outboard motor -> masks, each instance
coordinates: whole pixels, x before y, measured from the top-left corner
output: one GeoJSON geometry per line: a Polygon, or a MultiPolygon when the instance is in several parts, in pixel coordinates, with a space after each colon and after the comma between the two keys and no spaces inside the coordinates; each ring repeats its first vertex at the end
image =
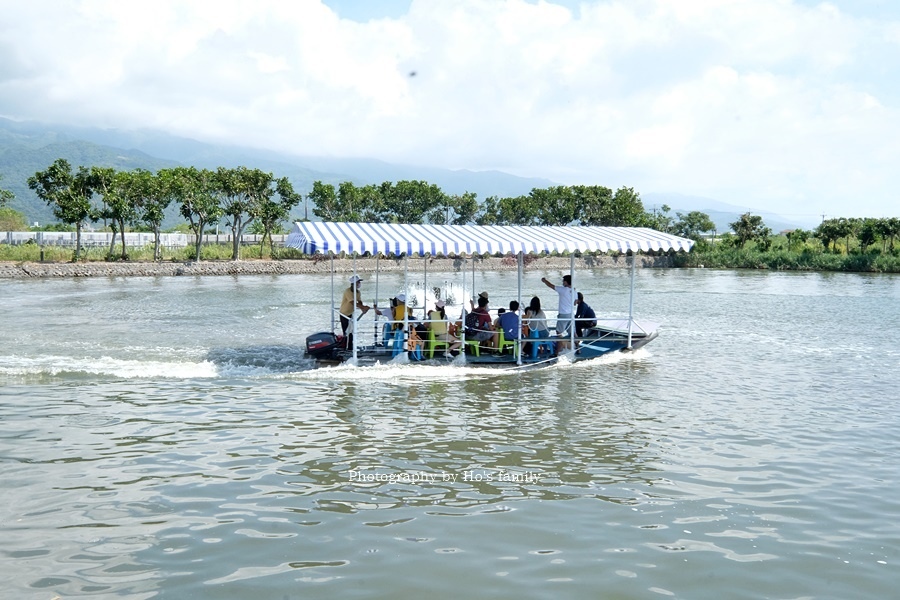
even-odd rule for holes
{"type": "Polygon", "coordinates": [[[306,344],[307,354],[317,359],[333,359],[337,357],[337,351],[340,347],[340,343],[337,337],[331,332],[319,332],[306,337],[306,344]]]}

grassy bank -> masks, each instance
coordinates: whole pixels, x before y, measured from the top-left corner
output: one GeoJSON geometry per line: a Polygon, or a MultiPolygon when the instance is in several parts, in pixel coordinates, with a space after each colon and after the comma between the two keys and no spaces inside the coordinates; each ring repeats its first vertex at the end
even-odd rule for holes
{"type": "Polygon", "coordinates": [[[694,267],[740,269],[760,269],[814,271],[871,272],[884,273],[900,273],[900,256],[888,254],[873,253],[859,254],[836,254],[812,251],[797,252],[780,249],[765,251],[754,249],[743,249],[730,248],[702,251],[693,251],[687,254],[681,252],[674,258],[677,267],[694,267]]]}
{"type": "MultiPolygon", "coordinates": [[[[0,261],[13,262],[37,262],[41,260],[41,253],[43,249],[43,260],[47,262],[68,262],[73,260],[74,250],[70,247],[48,246],[41,247],[36,244],[26,244],[14,245],[0,244],[0,261]]],[[[215,260],[231,260],[232,246],[228,244],[201,246],[201,259],[210,261],[215,260]]],[[[183,248],[162,248],[162,260],[179,262],[194,260],[194,247],[183,248]]],[[[80,260],[87,262],[107,262],[108,247],[82,247],[80,260]]],[[[127,248],[128,260],[134,262],[153,262],[153,246],[147,246],[140,248],[127,248]]],[[[300,253],[292,249],[276,248],[273,256],[267,247],[262,252],[263,258],[272,258],[285,259],[300,258],[300,253]]],[[[260,259],[260,246],[242,246],[241,255],[242,259],[260,259]]],[[[116,246],[113,253],[113,262],[117,261],[122,247],[116,246]]]]}

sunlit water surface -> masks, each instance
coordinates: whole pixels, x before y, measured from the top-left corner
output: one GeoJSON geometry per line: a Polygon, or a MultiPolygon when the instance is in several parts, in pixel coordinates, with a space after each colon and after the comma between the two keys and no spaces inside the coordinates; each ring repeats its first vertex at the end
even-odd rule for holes
{"type": "MultiPolygon", "coordinates": [[[[664,324],[660,338],[636,354],[524,372],[408,365],[312,370],[302,356],[305,334],[327,328],[330,277],[316,276],[0,281],[0,557],[0,589],[4,598],[419,598],[887,598],[896,596],[900,555],[900,403],[900,278],[894,276],[647,270],[637,273],[636,313],[664,324]]],[[[600,270],[577,274],[576,282],[600,314],[625,315],[629,280],[626,272],[600,270]]],[[[504,303],[516,296],[515,273],[477,274],[476,285],[504,303]]],[[[553,294],[528,273],[523,294],[539,293],[550,307],[553,294]]],[[[381,276],[381,296],[392,295],[403,282],[399,276],[381,276]]]]}

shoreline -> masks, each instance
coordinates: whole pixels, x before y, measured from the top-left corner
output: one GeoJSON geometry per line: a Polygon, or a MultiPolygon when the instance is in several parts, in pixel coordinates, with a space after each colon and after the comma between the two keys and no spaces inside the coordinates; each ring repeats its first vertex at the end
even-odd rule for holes
{"type": "MultiPolygon", "coordinates": [[[[310,259],[173,262],[0,262],[0,279],[29,279],[103,277],[136,277],[256,275],[323,274],[331,273],[332,261],[327,258],[310,259]]],[[[629,256],[576,256],[575,269],[610,268],[626,268],[630,266],[629,256]]],[[[554,269],[569,270],[570,257],[549,257],[526,257],[525,271],[554,269]]],[[[517,264],[515,257],[476,258],[476,271],[497,271],[516,270],[517,264]]],[[[463,260],[452,257],[434,257],[429,259],[428,272],[459,272],[464,266],[463,260]]],[[[675,264],[672,256],[653,256],[637,255],[637,268],[673,268],[675,264]]],[[[385,272],[403,272],[404,259],[382,258],[377,261],[379,270],[385,272]]],[[[340,258],[333,261],[334,273],[353,273],[354,259],[340,258]]],[[[356,270],[361,273],[375,272],[375,258],[356,258],[356,270]]],[[[416,258],[410,261],[410,268],[414,268],[422,259],[416,258]]],[[[471,270],[471,263],[465,269],[471,270]]]]}

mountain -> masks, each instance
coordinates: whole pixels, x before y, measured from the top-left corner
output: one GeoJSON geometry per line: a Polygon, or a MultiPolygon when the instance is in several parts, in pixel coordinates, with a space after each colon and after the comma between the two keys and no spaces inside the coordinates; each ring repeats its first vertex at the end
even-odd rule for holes
{"type": "Polygon", "coordinates": [[[645,209],[651,212],[655,209],[659,212],[664,204],[670,207],[670,215],[675,219],[677,213],[687,213],[693,211],[700,211],[708,214],[716,226],[718,233],[730,231],[730,223],[734,222],[739,219],[740,215],[750,212],[763,218],[763,223],[776,233],[786,230],[815,228],[819,222],[813,219],[788,219],[775,213],[729,204],[709,198],[671,193],[647,193],[641,195],[645,209]]]}
{"type": "MultiPolygon", "coordinates": [[[[423,180],[436,185],[449,194],[475,193],[480,201],[490,196],[507,197],[526,195],[534,188],[544,188],[560,184],[547,179],[520,177],[498,171],[451,170],[420,166],[393,164],[374,159],[299,156],[260,149],[210,144],[153,130],[116,130],[16,121],[0,118],[0,187],[11,190],[15,195],[10,207],[25,214],[28,222],[48,223],[55,220],[49,207],[28,188],[27,179],[59,158],[66,158],[74,166],[107,166],[122,170],[141,168],[153,170],[181,165],[207,168],[247,166],[271,172],[277,177],[289,177],[297,191],[306,195],[315,181],[333,184],[350,181],[357,185],[380,184],[386,181],[423,180]]],[[[720,232],[731,230],[729,225],[748,209],[707,198],[668,193],[642,193],[645,210],[659,210],[664,204],[671,207],[671,216],[696,210],[708,213],[720,232]]],[[[775,214],[749,209],[753,213],[761,215],[766,225],[776,232],[788,229],[815,227],[815,222],[795,222],[775,214]]],[[[181,220],[174,209],[166,224],[170,226],[181,220]]],[[[301,205],[293,216],[299,218],[306,215],[301,205]]]]}
{"type": "MultiPolygon", "coordinates": [[[[532,189],[558,185],[550,180],[520,177],[497,171],[450,170],[408,165],[396,165],[373,159],[353,158],[303,157],[263,150],[210,144],[149,130],[123,131],[14,121],[0,117],[0,173],[3,177],[0,187],[12,190],[16,197],[11,204],[12,208],[25,214],[27,221],[44,223],[55,220],[50,209],[27,187],[27,179],[59,158],[66,158],[74,166],[107,166],[122,170],[141,168],[152,170],[181,165],[207,168],[247,166],[271,172],[277,177],[289,177],[298,193],[307,194],[315,181],[334,184],[350,181],[357,185],[380,184],[386,181],[423,180],[437,185],[448,194],[476,193],[480,200],[490,196],[508,197],[528,194],[532,189]]],[[[294,216],[303,217],[302,206],[294,216]]]]}

